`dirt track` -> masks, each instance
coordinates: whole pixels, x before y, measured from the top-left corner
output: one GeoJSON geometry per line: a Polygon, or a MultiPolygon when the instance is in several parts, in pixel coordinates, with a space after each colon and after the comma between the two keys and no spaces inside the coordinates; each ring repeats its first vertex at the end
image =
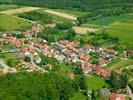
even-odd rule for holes
{"type": "Polygon", "coordinates": [[[88,32],[94,32],[98,30],[99,29],[88,28],[75,26],[72,28],[74,29],[76,33],[81,34],[86,34],[88,32]]]}
{"type": "Polygon", "coordinates": [[[77,18],[77,17],[64,13],[56,12],[58,11],[49,10],[45,10],[45,12],[55,15],[61,17],[66,18],[72,20],[76,20],[77,18]]]}
{"type": "Polygon", "coordinates": [[[11,14],[21,13],[28,12],[39,9],[40,8],[34,7],[22,7],[24,8],[12,9],[14,10],[1,11],[0,13],[12,15],[11,14]]]}

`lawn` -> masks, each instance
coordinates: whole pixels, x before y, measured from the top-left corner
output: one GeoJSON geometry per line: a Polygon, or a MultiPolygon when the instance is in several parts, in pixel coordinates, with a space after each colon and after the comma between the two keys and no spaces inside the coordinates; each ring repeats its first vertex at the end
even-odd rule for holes
{"type": "Polygon", "coordinates": [[[3,11],[13,9],[19,8],[19,6],[15,5],[0,5],[0,11],[3,11]]]}
{"type": "Polygon", "coordinates": [[[131,14],[125,14],[127,15],[115,16],[111,16],[100,18],[96,20],[91,20],[91,19],[86,22],[89,24],[99,25],[103,25],[103,26],[111,24],[116,21],[128,20],[133,18],[133,15],[131,14]]]}
{"type": "Polygon", "coordinates": [[[0,14],[0,31],[9,31],[20,30],[24,31],[22,30],[27,30],[27,29],[32,27],[32,24],[31,23],[26,21],[13,16],[9,15],[0,14]]]}
{"type": "Polygon", "coordinates": [[[101,88],[106,85],[107,85],[104,80],[104,79],[98,76],[88,76],[87,78],[87,82],[88,90],[97,90],[101,88]]]}

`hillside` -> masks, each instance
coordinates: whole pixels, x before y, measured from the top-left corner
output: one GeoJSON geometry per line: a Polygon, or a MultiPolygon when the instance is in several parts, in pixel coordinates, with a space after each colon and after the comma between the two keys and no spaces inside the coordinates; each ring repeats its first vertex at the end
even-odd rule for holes
{"type": "Polygon", "coordinates": [[[15,4],[22,5],[26,6],[24,5],[36,6],[36,5],[44,7],[45,5],[45,7],[58,8],[68,8],[66,9],[70,8],[69,9],[73,8],[87,11],[94,10],[95,8],[95,10],[100,8],[100,9],[116,7],[124,7],[122,8],[132,7],[133,0],[0,0],[0,3],[3,4],[15,4]]]}

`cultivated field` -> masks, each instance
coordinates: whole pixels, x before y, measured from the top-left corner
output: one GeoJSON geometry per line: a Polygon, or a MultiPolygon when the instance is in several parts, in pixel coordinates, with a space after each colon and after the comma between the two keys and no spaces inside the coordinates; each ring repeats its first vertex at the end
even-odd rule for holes
{"type": "Polygon", "coordinates": [[[77,17],[81,17],[87,15],[89,12],[76,11],[72,10],[60,9],[54,9],[55,11],[63,13],[66,13],[73,16],[77,17]]]}
{"type": "Polygon", "coordinates": [[[61,17],[72,20],[76,20],[78,18],[76,17],[65,13],[61,13],[53,10],[45,10],[45,12],[55,15],[61,17]]]}
{"type": "Polygon", "coordinates": [[[89,28],[83,27],[74,26],[73,28],[76,33],[81,34],[85,34],[89,32],[94,32],[98,30],[98,29],[89,28]]]}
{"type": "Polygon", "coordinates": [[[0,13],[7,14],[12,15],[10,14],[14,14],[21,13],[28,12],[39,9],[40,8],[34,7],[22,7],[24,8],[12,9],[14,10],[1,11],[0,13]]]}
{"type": "Polygon", "coordinates": [[[27,21],[13,16],[9,15],[0,14],[0,31],[8,31],[21,30],[25,30],[31,27],[33,25],[27,21]]]}

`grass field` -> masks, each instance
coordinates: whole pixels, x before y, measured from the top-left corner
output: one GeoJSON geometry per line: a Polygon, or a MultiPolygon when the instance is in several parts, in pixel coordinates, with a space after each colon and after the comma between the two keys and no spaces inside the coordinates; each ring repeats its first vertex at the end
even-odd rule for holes
{"type": "Polygon", "coordinates": [[[101,88],[106,85],[106,84],[103,78],[96,76],[88,76],[87,79],[87,85],[89,90],[97,90],[101,88]]]}
{"type": "Polygon", "coordinates": [[[15,5],[0,5],[0,11],[2,11],[14,9],[19,8],[19,6],[15,5]]]}
{"type": "MultiPolygon", "coordinates": [[[[133,14],[128,14],[126,15],[116,16],[112,16],[99,19],[95,21],[91,21],[90,24],[99,25],[106,25],[107,29],[107,31],[111,36],[118,37],[122,42],[126,42],[130,45],[129,46],[128,48],[133,49],[133,37],[132,39],[133,35],[133,14]]],[[[100,33],[104,30],[102,28],[101,30],[99,30],[95,33],[100,33]]]]}
{"type": "Polygon", "coordinates": [[[88,22],[88,24],[101,25],[107,25],[111,24],[116,21],[120,21],[125,20],[133,19],[133,15],[132,14],[128,14],[126,15],[116,16],[112,16],[100,18],[96,20],[88,20],[87,24],[88,22]]]}
{"type": "Polygon", "coordinates": [[[108,31],[110,35],[117,37],[119,37],[120,40],[124,42],[128,42],[129,43],[129,47],[132,48],[133,48],[133,20],[130,21],[129,19],[128,21],[122,22],[116,22],[109,26],[108,31]]]}
{"type": "Polygon", "coordinates": [[[25,30],[29,28],[31,28],[32,24],[24,20],[14,17],[10,15],[8,15],[0,14],[0,31],[8,31],[21,30],[25,30]]]}

